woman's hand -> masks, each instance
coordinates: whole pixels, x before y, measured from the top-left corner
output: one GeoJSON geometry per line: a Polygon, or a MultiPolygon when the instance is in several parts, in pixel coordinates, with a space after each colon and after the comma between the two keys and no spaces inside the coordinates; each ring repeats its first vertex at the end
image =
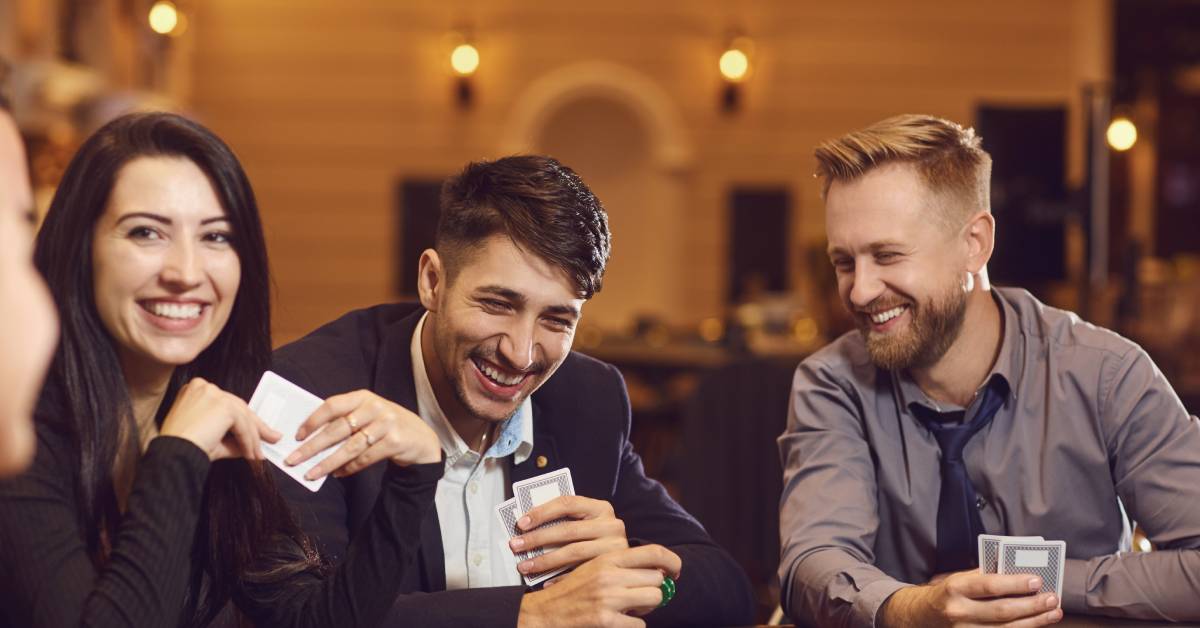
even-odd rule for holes
{"type": "Polygon", "coordinates": [[[333,445],[343,443],[334,452],[306,473],[305,477],[311,480],[333,473],[339,477],[353,474],[381,460],[388,459],[400,466],[441,461],[441,445],[434,431],[415,413],[368,390],[359,390],[328,398],[299,428],[296,439],[303,440],[311,434],[311,438],[289,456],[284,462],[291,465],[298,464],[333,445]]]}
{"type": "Polygon", "coordinates": [[[160,435],[180,437],[190,441],[208,454],[210,460],[229,458],[244,458],[248,460],[263,460],[260,444],[262,440],[273,443],[279,440],[282,435],[268,426],[255,414],[242,399],[198,377],[188,382],[179,392],[160,430],[160,435]]]}

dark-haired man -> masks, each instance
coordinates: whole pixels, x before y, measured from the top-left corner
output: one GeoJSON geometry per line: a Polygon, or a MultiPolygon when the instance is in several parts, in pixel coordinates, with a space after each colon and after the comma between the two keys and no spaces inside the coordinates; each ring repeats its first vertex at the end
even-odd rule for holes
{"type": "MultiPolygon", "coordinates": [[[[275,370],[318,395],[343,400],[342,421],[331,422],[328,438],[305,444],[301,458],[357,431],[369,443],[371,417],[378,413],[415,412],[440,434],[447,470],[438,487],[435,512],[424,524],[417,573],[403,575],[412,594],[400,596],[392,614],[396,624],[428,626],[543,626],[736,624],[751,620],[752,601],[747,580],[738,566],[656,482],[647,478],[628,438],[631,411],[621,375],[612,367],[569,350],[585,303],[599,288],[611,245],[606,217],[601,205],[574,171],[547,157],[521,156],[471,164],[444,185],[435,247],[420,258],[418,284],[421,305],[384,305],[352,313],[277,351],[275,370]],[[523,534],[510,542],[493,512],[510,494],[510,483],[564,467],[571,469],[577,496],[554,499],[528,512],[523,534]],[[526,590],[521,578],[562,566],[575,568],[545,588],[526,590]],[[556,545],[563,546],[519,565],[511,552],[556,545]],[[665,606],[664,576],[680,577],[677,596],[665,606]],[[533,532],[539,524],[566,516],[571,521],[533,532]]],[[[333,560],[339,558],[379,492],[381,469],[329,481],[313,496],[287,480],[284,489],[308,528],[333,560]]],[[[333,471],[337,461],[327,460],[312,475],[333,471]]]]}
{"type": "Polygon", "coordinates": [[[1141,347],[1044,304],[1022,289],[990,289],[985,271],[995,240],[989,197],[991,160],[972,130],[932,116],[906,115],[885,120],[817,147],[818,173],[823,177],[828,250],[842,300],[860,327],[800,363],[795,376],[786,430],[779,440],[785,471],[781,516],[783,605],[796,622],[822,626],[1041,626],[1059,621],[1063,612],[1195,621],[1200,615],[1200,429],[1141,347]],[[1040,568],[1041,577],[980,571],[976,561],[979,533],[1028,536],[1065,541],[1066,561],[1033,543],[1010,554],[1013,568],[1040,568]],[[1138,522],[1158,548],[1152,553],[1130,553],[1132,520],[1138,522]],[[1063,573],[1060,600],[1054,588],[1033,594],[1063,573]]]}

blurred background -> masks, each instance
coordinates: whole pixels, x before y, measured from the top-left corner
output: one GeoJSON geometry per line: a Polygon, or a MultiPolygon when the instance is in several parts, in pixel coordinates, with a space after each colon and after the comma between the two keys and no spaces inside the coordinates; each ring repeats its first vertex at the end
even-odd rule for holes
{"type": "Polygon", "coordinates": [[[225,138],[245,165],[260,200],[277,287],[274,341],[285,343],[352,308],[414,296],[416,258],[431,243],[440,181],[468,161],[526,151],[552,154],[579,172],[607,206],[615,249],[603,291],[588,306],[575,348],[618,364],[627,379],[634,408],[634,439],[648,466],[748,569],[766,610],[774,605],[780,470],[773,439],[783,430],[791,371],[803,356],[847,329],[824,252],[823,214],[811,151],[816,143],[897,113],[930,113],[975,126],[995,161],[992,199],[998,225],[997,253],[990,268],[994,284],[1025,286],[1044,300],[1119,331],[1145,345],[1192,410],[1200,400],[1200,220],[1200,3],[1195,0],[1012,0],[1000,4],[953,1],[671,0],[0,0],[0,47],[7,88],[26,139],[42,212],[75,148],[99,124],[132,109],[171,109],[193,116],[225,138]]]}

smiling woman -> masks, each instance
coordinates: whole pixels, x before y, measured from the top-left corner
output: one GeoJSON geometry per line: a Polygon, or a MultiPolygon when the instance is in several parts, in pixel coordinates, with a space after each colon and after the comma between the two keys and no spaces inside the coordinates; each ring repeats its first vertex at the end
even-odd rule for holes
{"type": "Polygon", "coordinates": [[[0,486],[0,626],[129,625],[133,626],[208,625],[231,599],[245,618],[259,626],[369,625],[390,607],[401,571],[412,562],[419,522],[442,472],[441,463],[418,464],[437,452],[436,436],[415,417],[404,441],[413,445],[411,456],[393,455],[381,498],[369,519],[360,558],[327,572],[288,511],[263,460],[259,442],[280,439],[243,402],[268,364],[271,350],[268,264],[259,213],[248,180],[231,150],[206,128],[174,114],[152,113],[119,117],[87,140],[68,167],[36,243],[34,259],[62,310],[62,342],[35,413],[39,448],[30,471],[0,486]],[[378,578],[384,566],[398,578],[378,578]]]}
{"type": "Polygon", "coordinates": [[[214,341],[229,319],[241,277],[239,259],[232,242],[231,223],[204,172],[189,159],[176,157],[139,157],[123,167],[94,232],[93,251],[95,298],[100,319],[114,337],[123,371],[149,377],[162,365],[185,365],[214,341]]]}

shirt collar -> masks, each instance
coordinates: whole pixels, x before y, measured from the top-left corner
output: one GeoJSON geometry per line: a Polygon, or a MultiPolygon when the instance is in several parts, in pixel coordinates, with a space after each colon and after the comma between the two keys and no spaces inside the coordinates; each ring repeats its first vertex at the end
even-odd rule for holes
{"type": "MultiPolygon", "coordinates": [[[[436,432],[447,459],[447,463],[451,465],[460,458],[470,452],[469,448],[449,423],[436,397],[426,371],[421,340],[423,327],[429,312],[425,312],[417,323],[410,345],[410,350],[419,416],[436,432]]],[[[513,416],[503,422],[493,442],[484,455],[490,458],[500,458],[510,455],[514,456],[513,464],[521,464],[528,458],[533,448],[533,412],[530,398],[526,398],[513,416]]]]}
{"type": "MultiPolygon", "coordinates": [[[[1015,399],[1015,387],[1011,384],[1017,380],[1022,362],[1022,336],[1019,326],[1020,321],[1013,308],[997,289],[992,289],[990,293],[1000,309],[1002,324],[1002,339],[999,352],[990,372],[978,390],[981,391],[988,387],[1000,387],[1006,399],[1015,399]]],[[[906,371],[902,372],[892,371],[891,376],[893,387],[901,402],[901,407],[908,408],[914,404],[919,404],[939,412],[965,409],[949,404],[938,404],[929,399],[906,371]]]]}

